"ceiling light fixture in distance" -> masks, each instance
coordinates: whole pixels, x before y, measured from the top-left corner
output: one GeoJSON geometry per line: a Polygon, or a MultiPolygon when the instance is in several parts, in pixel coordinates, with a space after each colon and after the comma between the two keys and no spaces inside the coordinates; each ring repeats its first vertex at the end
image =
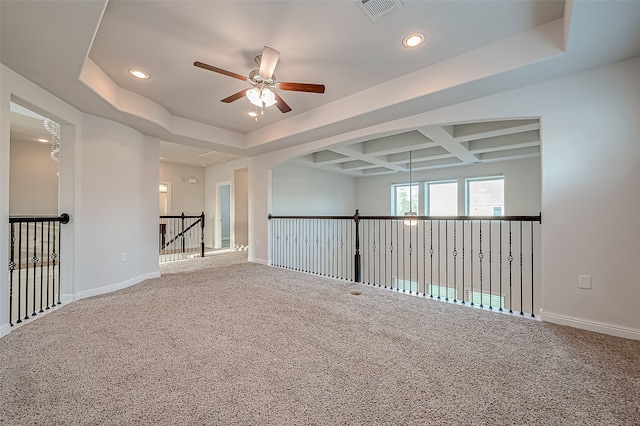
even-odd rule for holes
{"type": "Polygon", "coordinates": [[[150,77],[149,74],[141,70],[137,69],[130,69],[129,72],[131,75],[139,79],[147,79],[150,77]]]}
{"type": "Polygon", "coordinates": [[[402,43],[404,47],[411,48],[416,47],[422,44],[425,40],[425,35],[421,33],[414,33],[409,35],[404,38],[402,43]]]}

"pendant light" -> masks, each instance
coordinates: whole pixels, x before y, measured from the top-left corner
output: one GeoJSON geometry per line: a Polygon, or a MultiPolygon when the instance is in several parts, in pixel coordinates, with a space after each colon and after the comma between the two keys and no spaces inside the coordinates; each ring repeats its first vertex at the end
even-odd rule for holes
{"type": "Polygon", "coordinates": [[[417,217],[417,213],[412,210],[412,204],[413,199],[412,195],[413,191],[412,174],[412,151],[409,151],[409,163],[410,183],[409,187],[410,191],[409,195],[410,211],[404,213],[405,217],[404,224],[408,226],[413,226],[417,225],[418,221],[416,217],[417,217]]]}

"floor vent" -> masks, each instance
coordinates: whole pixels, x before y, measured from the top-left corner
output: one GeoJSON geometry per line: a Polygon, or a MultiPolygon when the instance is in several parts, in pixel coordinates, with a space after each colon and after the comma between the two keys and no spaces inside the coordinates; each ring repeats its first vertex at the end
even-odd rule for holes
{"type": "Polygon", "coordinates": [[[368,18],[375,23],[385,16],[398,10],[402,7],[400,0],[355,0],[368,18]]]}

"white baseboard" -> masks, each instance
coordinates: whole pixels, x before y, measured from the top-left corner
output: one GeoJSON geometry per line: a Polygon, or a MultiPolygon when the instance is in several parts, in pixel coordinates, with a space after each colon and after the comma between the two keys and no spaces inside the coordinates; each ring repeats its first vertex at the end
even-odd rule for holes
{"type": "Polygon", "coordinates": [[[540,315],[542,321],[550,322],[556,324],[565,325],[577,328],[620,337],[635,340],[640,340],[640,330],[618,326],[611,324],[593,321],[545,311],[541,310],[540,315]]]}
{"type": "Polygon", "coordinates": [[[160,271],[156,272],[145,274],[139,276],[122,282],[109,285],[93,289],[81,291],[73,295],[73,300],[78,300],[90,297],[108,293],[118,290],[126,288],[139,283],[143,281],[149,279],[158,278],[161,276],[160,271]]]}
{"type": "Polygon", "coordinates": [[[268,265],[268,261],[264,259],[261,259],[250,257],[247,260],[250,262],[257,263],[265,265],[268,265]]]}

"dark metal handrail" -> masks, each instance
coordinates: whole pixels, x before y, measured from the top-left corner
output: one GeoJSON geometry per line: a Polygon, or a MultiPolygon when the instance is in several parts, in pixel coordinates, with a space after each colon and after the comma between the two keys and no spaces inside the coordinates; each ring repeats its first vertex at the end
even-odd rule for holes
{"type": "Polygon", "coordinates": [[[64,213],[59,216],[37,216],[17,215],[9,217],[9,223],[31,223],[54,222],[59,222],[63,224],[67,224],[70,220],[70,215],[64,213]]]}

